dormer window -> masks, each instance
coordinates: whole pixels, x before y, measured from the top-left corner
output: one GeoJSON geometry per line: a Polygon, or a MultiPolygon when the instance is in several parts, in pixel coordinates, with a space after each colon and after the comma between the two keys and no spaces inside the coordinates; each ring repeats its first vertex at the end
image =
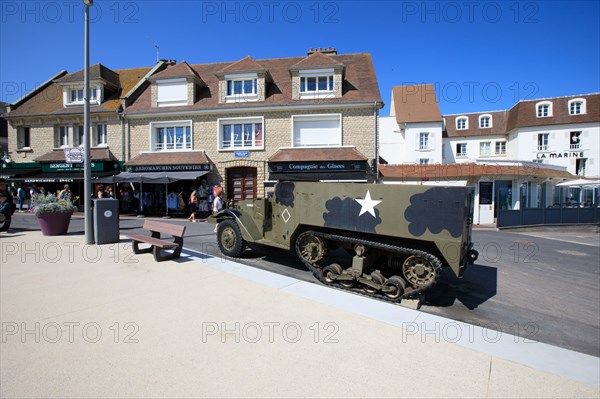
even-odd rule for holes
{"type": "Polygon", "coordinates": [[[227,80],[227,96],[250,95],[257,95],[257,79],[249,79],[245,80],[239,79],[241,80],[227,80]]]}
{"type": "Polygon", "coordinates": [[[231,102],[258,101],[258,74],[246,74],[242,75],[225,75],[226,85],[226,93],[225,102],[231,102]]]}
{"type": "Polygon", "coordinates": [[[308,70],[300,71],[300,85],[299,89],[300,95],[300,99],[307,98],[332,98],[335,94],[334,71],[333,69],[323,69],[319,70],[308,70]]]}
{"type": "Polygon", "coordinates": [[[586,114],[586,101],[585,99],[577,98],[579,99],[575,99],[568,101],[569,114],[571,115],[575,115],[586,114]]]}
{"type": "Polygon", "coordinates": [[[536,104],[536,115],[538,118],[547,117],[551,117],[552,115],[552,103],[549,101],[545,101],[536,104]]]}
{"type": "Polygon", "coordinates": [[[466,116],[463,116],[456,118],[456,129],[459,130],[464,130],[468,129],[468,119],[466,116]]]}
{"type": "Polygon", "coordinates": [[[158,107],[175,106],[188,105],[188,98],[187,81],[184,77],[183,79],[162,79],[156,81],[157,95],[156,99],[158,107]]]}
{"type": "MultiPolygon", "coordinates": [[[[84,91],[83,87],[68,87],[63,89],[63,94],[64,106],[84,105],[84,91]]],[[[102,86],[90,86],[90,104],[100,104],[100,100],[102,93],[102,86]]]]}
{"type": "Polygon", "coordinates": [[[484,115],[479,116],[479,127],[482,128],[491,128],[492,126],[492,116],[488,114],[484,115]]]}

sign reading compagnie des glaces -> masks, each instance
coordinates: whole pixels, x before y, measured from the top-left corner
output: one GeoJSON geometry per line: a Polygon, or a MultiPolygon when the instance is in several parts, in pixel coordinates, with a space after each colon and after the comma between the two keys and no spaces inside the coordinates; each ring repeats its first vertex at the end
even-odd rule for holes
{"type": "Polygon", "coordinates": [[[63,149],[64,151],[65,159],[67,163],[74,164],[82,164],[84,161],[84,148],[78,147],[67,147],[63,149]]]}

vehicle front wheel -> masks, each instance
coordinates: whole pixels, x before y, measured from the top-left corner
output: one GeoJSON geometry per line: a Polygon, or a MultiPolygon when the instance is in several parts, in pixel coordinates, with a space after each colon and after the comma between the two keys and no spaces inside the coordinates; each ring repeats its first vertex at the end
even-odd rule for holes
{"type": "Polygon", "coordinates": [[[217,241],[219,248],[224,255],[236,258],[244,251],[246,243],[242,237],[240,229],[236,222],[231,219],[225,219],[219,223],[217,231],[217,241]]]}
{"type": "MultiPolygon", "coordinates": [[[[7,231],[9,228],[11,224],[11,219],[9,216],[8,218],[4,217],[0,217],[0,231],[7,231]]],[[[2,216],[4,216],[3,214],[2,216]]]]}

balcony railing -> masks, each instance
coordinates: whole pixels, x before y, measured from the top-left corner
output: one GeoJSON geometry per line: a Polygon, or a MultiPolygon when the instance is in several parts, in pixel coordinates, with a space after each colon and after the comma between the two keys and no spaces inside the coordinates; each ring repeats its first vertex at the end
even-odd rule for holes
{"type": "Polygon", "coordinates": [[[548,145],[546,144],[542,145],[538,145],[538,151],[547,151],[548,149],[548,145]]]}
{"type": "Polygon", "coordinates": [[[574,144],[570,144],[570,149],[579,149],[580,147],[580,143],[576,143],[574,144]]]}

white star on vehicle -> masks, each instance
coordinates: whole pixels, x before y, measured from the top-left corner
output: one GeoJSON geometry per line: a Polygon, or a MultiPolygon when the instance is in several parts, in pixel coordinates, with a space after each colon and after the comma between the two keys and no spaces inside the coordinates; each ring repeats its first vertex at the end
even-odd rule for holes
{"type": "Polygon", "coordinates": [[[361,206],[361,210],[359,214],[359,216],[360,216],[366,212],[368,212],[374,217],[376,217],[374,207],[378,205],[378,204],[382,202],[381,200],[373,200],[371,199],[370,190],[368,190],[366,195],[364,199],[355,199],[361,206]]]}

